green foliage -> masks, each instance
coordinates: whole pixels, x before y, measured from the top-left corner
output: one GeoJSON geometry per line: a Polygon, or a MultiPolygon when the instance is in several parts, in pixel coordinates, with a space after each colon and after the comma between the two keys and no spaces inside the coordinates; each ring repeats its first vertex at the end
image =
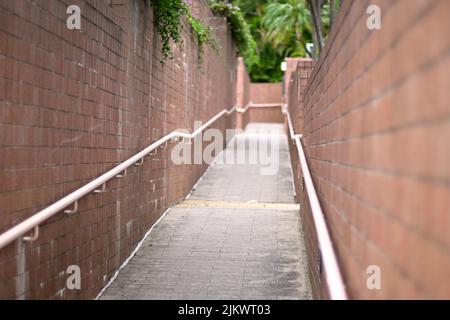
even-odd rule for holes
{"type": "Polygon", "coordinates": [[[216,41],[211,32],[211,28],[206,26],[198,19],[194,17],[189,12],[187,19],[193,31],[196,35],[199,48],[200,56],[201,57],[203,56],[205,44],[209,44],[214,49],[217,54],[218,52],[218,46],[216,41]]]}
{"type": "MultiPolygon", "coordinates": [[[[251,32],[257,44],[256,53],[258,57],[257,62],[249,70],[251,78],[253,82],[274,82],[281,81],[283,74],[280,68],[281,62],[287,57],[305,57],[310,56],[306,49],[306,44],[313,42],[313,30],[310,12],[306,0],[234,0],[233,3],[240,8],[243,15],[250,27],[251,32]]],[[[329,29],[329,9],[328,0],[323,2],[322,13],[322,19],[325,36],[329,29]]],[[[338,8],[340,1],[336,0],[335,4],[338,8]]]]}
{"type": "Polygon", "coordinates": [[[235,0],[234,4],[240,7],[242,14],[247,22],[253,37],[256,42],[256,53],[257,57],[256,62],[248,69],[252,82],[277,82],[282,80],[283,73],[280,69],[280,65],[284,58],[284,53],[274,47],[272,43],[268,38],[267,31],[262,22],[268,5],[274,2],[272,0],[235,0]]]}
{"type": "Polygon", "coordinates": [[[210,28],[206,26],[198,19],[193,16],[186,1],[182,0],[151,0],[151,4],[154,9],[155,25],[158,32],[161,37],[162,43],[162,50],[163,60],[174,57],[173,56],[170,45],[171,41],[178,43],[182,42],[181,35],[181,22],[183,17],[185,17],[190,25],[194,34],[195,34],[199,48],[200,56],[201,57],[204,51],[205,44],[210,44],[217,52],[217,45],[210,28]]]}
{"type": "MultiPolygon", "coordinates": [[[[274,82],[281,81],[283,74],[280,68],[281,62],[287,57],[302,57],[311,56],[306,47],[307,43],[313,42],[314,31],[312,26],[311,17],[307,3],[312,0],[234,0],[232,5],[225,0],[210,0],[210,7],[214,14],[226,16],[234,38],[244,59],[251,78],[253,82],[274,82]]],[[[211,28],[206,26],[191,14],[188,4],[189,0],[149,0],[154,9],[155,26],[162,39],[162,48],[163,60],[172,58],[170,42],[181,43],[181,22],[184,16],[196,37],[201,58],[204,52],[204,47],[208,44],[218,51],[217,44],[212,34],[211,28]]],[[[330,28],[330,7],[328,1],[324,1],[321,10],[322,23],[325,37],[330,28]]],[[[340,1],[335,0],[334,4],[339,8],[340,1]]]]}
{"type": "Polygon", "coordinates": [[[306,43],[310,41],[311,32],[310,15],[305,1],[299,0],[289,0],[284,3],[273,3],[268,5],[264,16],[261,23],[267,32],[267,40],[271,42],[273,47],[282,55],[295,57],[311,55],[306,48],[306,43]]]}
{"type": "Polygon", "coordinates": [[[233,5],[221,0],[210,1],[210,6],[213,13],[217,15],[222,15],[226,17],[230,25],[233,36],[239,48],[240,53],[244,58],[248,69],[252,69],[258,62],[258,57],[256,54],[256,43],[249,26],[246,21],[239,7],[233,5]]]}
{"type": "Polygon", "coordinates": [[[163,59],[166,59],[173,56],[172,55],[170,44],[171,40],[177,43],[181,42],[181,18],[189,13],[189,8],[183,0],[151,0],[151,4],[154,9],[155,25],[157,30],[161,37],[162,43],[162,49],[163,59]]]}

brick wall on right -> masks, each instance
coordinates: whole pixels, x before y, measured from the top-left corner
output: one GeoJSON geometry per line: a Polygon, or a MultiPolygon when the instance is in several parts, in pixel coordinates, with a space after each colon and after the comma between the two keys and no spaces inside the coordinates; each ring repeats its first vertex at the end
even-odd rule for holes
{"type": "MultiPolygon", "coordinates": [[[[303,142],[313,178],[332,238],[350,298],[359,299],[381,299],[450,298],[450,89],[450,18],[450,0],[405,1],[375,0],[347,0],[342,3],[341,9],[325,48],[314,67],[304,63],[293,73],[289,93],[289,106],[297,132],[304,135],[303,142]],[[368,6],[375,4],[381,8],[383,29],[371,31],[366,26],[368,6]],[[372,265],[379,266],[381,271],[381,290],[370,290],[367,286],[367,268],[372,265]],[[309,78],[306,86],[304,80],[305,74],[309,78]]],[[[302,213],[310,258],[312,283],[317,297],[327,298],[324,275],[317,257],[317,245],[306,196],[299,181],[301,175],[294,164],[298,197],[302,205],[302,213]]]]}

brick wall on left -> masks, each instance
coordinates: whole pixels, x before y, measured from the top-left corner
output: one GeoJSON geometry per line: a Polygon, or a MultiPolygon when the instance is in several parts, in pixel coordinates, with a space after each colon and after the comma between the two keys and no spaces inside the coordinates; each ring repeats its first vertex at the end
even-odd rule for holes
{"type": "MultiPolygon", "coordinates": [[[[196,41],[185,21],[183,28],[183,46],[173,46],[174,58],[161,65],[159,37],[153,26],[152,8],[144,1],[36,1],[0,1],[0,232],[3,232],[125,160],[154,141],[178,128],[193,130],[194,120],[206,121],[223,109],[232,107],[236,100],[236,50],[224,18],[213,17],[205,0],[193,0],[193,11],[201,19],[215,26],[215,35],[221,49],[219,56],[208,48],[200,61],[196,41]],[[67,30],[66,25],[66,9],[71,3],[81,7],[81,30],[67,30]]],[[[32,243],[15,242],[0,251],[0,299],[89,299],[95,297],[131,252],[148,229],[169,206],[186,195],[207,165],[175,165],[169,160],[170,148],[159,152],[142,166],[132,168],[124,178],[110,180],[106,193],[86,196],[79,203],[78,213],[71,215],[59,214],[42,224],[39,239],[32,243]],[[71,265],[79,265],[82,277],[80,290],[70,290],[66,287],[67,269],[71,265]]],[[[234,117],[220,119],[214,126],[222,131],[235,125],[234,117]]]]}

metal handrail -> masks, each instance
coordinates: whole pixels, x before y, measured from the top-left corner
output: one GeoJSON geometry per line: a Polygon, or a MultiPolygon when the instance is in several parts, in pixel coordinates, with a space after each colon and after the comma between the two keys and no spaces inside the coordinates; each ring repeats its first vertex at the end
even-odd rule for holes
{"type": "Polygon", "coordinates": [[[290,137],[293,142],[296,145],[304,181],[310,205],[316,231],[320,250],[326,275],[326,280],[331,300],[347,300],[348,298],[346,291],[345,286],[339,267],[336,255],[334,251],[332,242],[325,219],[314,185],[306,158],[301,140],[302,136],[301,134],[295,134],[290,115],[286,104],[282,108],[282,113],[286,116],[288,124],[290,137]]]}
{"type": "MultiPolygon", "coordinates": [[[[34,234],[31,236],[23,237],[23,241],[35,241],[39,235],[39,225],[70,205],[74,204],[74,209],[65,210],[66,213],[73,213],[77,211],[78,207],[78,200],[90,193],[100,193],[105,191],[105,183],[115,177],[121,177],[125,175],[128,168],[133,165],[138,164],[142,164],[143,158],[159,147],[176,138],[193,139],[205,129],[224,115],[228,116],[236,111],[244,113],[254,104],[250,103],[243,109],[240,109],[235,106],[230,110],[224,109],[199,128],[190,134],[178,131],[174,131],[155,142],[129,159],[118,165],[109,171],[42,210],[0,235],[0,249],[34,229],[34,234]]],[[[346,300],[347,296],[344,283],[340,272],[339,267],[325,220],[311,176],[301,141],[302,135],[295,134],[290,115],[285,105],[277,104],[281,106],[283,114],[287,117],[290,137],[296,145],[310,205],[317,234],[320,249],[326,274],[326,280],[331,299],[342,300],[346,300]]]]}
{"type": "Polygon", "coordinates": [[[265,108],[280,107],[284,106],[282,102],[278,103],[256,103],[250,102],[243,108],[237,108],[236,112],[245,114],[250,108],[265,108]]]}
{"type": "Polygon", "coordinates": [[[273,107],[277,106],[281,107],[282,113],[286,116],[288,124],[289,136],[296,146],[307,193],[312,213],[322,259],[326,275],[326,281],[331,300],[347,300],[348,298],[345,288],[345,285],[339,267],[325,219],[314,185],[306,158],[301,140],[302,134],[295,134],[295,132],[288,109],[287,104],[282,103],[260,104],[255,104],[250,102],[243,108],[238,108],[236,112],[245,113],[252,107],[273,107]]]}
{"type": "Polygon", "coordinates": [[[252,108],[268,108],[279,107],[283,106],[283,103],[281,102],[277,103],[250,103],[249,107],[252,108]]]}
{"type": "Polygon", "coordinates": [[[236,112],[241,113],[246,113],[249,108],[251,107],[252,103],[253,102],[249,102],[248,104],[244,106],[244,108],[237,107],[236,112]]]}
{"type": "Polygon", "coordinates": [[[149,146],[107,172],[47,207],[0,235],[0,249],[34,229],[34,235],[22,238],[25,241],[35,241],[39,234],[39,225],[59,212],[73,204],[75,208],[65,210],[65,213],[75,213],[78,208],[78,200],[92,192],[97,193],[105,192],[105,183],[115,177],[121,178],[125,175],[128,168],[134,165],[141,165],[145,156],[146,156],[159,147],[175,139],[178,143],[179,138],[192,139],[224,115],[228,116],[235,112],[237,108],[235,105],[231,110],[224,109],[203,125],[190,134],[178,131],[174,131],[158,140],[149,146]]]}

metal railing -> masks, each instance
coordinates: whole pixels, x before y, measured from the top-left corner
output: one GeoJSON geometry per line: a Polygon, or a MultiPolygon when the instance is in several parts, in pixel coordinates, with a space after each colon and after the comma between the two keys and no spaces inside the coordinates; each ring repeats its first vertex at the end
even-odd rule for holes
{"type": "Polygon", "coordinates": [[[294,129],[288,109],[286,104],[281,103],[265,104],[254,104],[251,102],[242,109],[237,109],[237,112],[244,113],[253,107],[273,107],[277,106],[281,107],[283,113],[287,119],[290,138],[296,146],[305,185],[317,235],[322,260],[326,275],[326,282],[331,300],[347,300],[348,298],[339,266],[325,219],[314,185],[306,158],[301,140],[302,134],[296,134],[294,129]]]}
{"type": "Polygon", "coordinates": [[[154,154],[157,148],[165,146],[171,142],[180,142],[180,139],[192,139],[223,116],[228,116],[235,112],[237,108],[235,105],[231,110],[224,109],[203,125],[190,134],[178,131],[174,131],[158,140],[130,158],[97,178],[76,190],[42,210],[33,215],[0,235],[0,249],[21,237],[23,241],[30,242],[37,240],[39,233],[39,225],[64,209],[64,213],[71,214],[77,212],[78,208],[78,201],[85,196],[91,193],[101,193],[106,191],[106,183],[113,178],[120,178],[125,176],[128,168],[134,165],[139,166],[144,163],[144,158],[148,155],[154,154]],[[30,236],[23,236],[33,230],[34,228],[34,233],[30,236]],[[67,209],[70,205],[74,205],[71,209],[67,209]]]}
{"type": "Polygon", "coordinates": [[[313,182],[301,140],[303,135],[299,134],[295,134],[294,128],[286,105],[282,107],[282,113],[286,116],[288,124],[290,138],[296,146],[305,185],[313,218],[324,268],[326,275],[326,281],[331,300],[346,300],[348,299],[343,279],[339,267],[336,255],[334,251],[332,242],[325,219],[313,182]]]}
{"type": "MultiPolygon", "coordinates": [[[[91,193],[101,193],[106,191],[106,182],[116,177],[120,178],[126,175],[127,170],[130,166],[143,164],[145,156],[152,154],[157,148],[174,141],[178,142],[182,139],[193,139],[204,130],[224,115],[229,116],[235,111],[245,113],[249,108],[260,106],[250,103],[243,108],[237,108],[236,106],[229,110],[225,109],[220,112],[199,128],[190,134],[177,131],[174,131],[155,142],[132,157],[118,165],[109,171],[71,193],[0,235],[0,249],[12,242],[21,237],[23,241],[35,241],[39,235],[39,225],[64,209],[64,213],[75,213],[78,209],[78,200],[91,193]],[[24,236],[24,235],[34,229],[34,233],[30,236],[24,236]],[[70,205],[74,205],[72,209],[67,209],[70,205]]],[[[302,172],[316,230],[324,268],[326,273],[326,280],[331,300],[346,300],[347,296],[344,283],[341,275],[331,239],[312,179],[302,144],[301,140],[302,135],[295,133],[289,113],[285,105],[281,104],[272,104],[269,106],[280,106],[287,119],[290,138],[296,145],[302,172]]]]}
{"type": "Polygon", "coordinates": [[[237,108],[237,110],[236,111],[240,113],[245,113],[251,108],[265,108],[282,107],[283,105],[283,103],[256,103],[250,102],[243,108],[237,108]]]}

